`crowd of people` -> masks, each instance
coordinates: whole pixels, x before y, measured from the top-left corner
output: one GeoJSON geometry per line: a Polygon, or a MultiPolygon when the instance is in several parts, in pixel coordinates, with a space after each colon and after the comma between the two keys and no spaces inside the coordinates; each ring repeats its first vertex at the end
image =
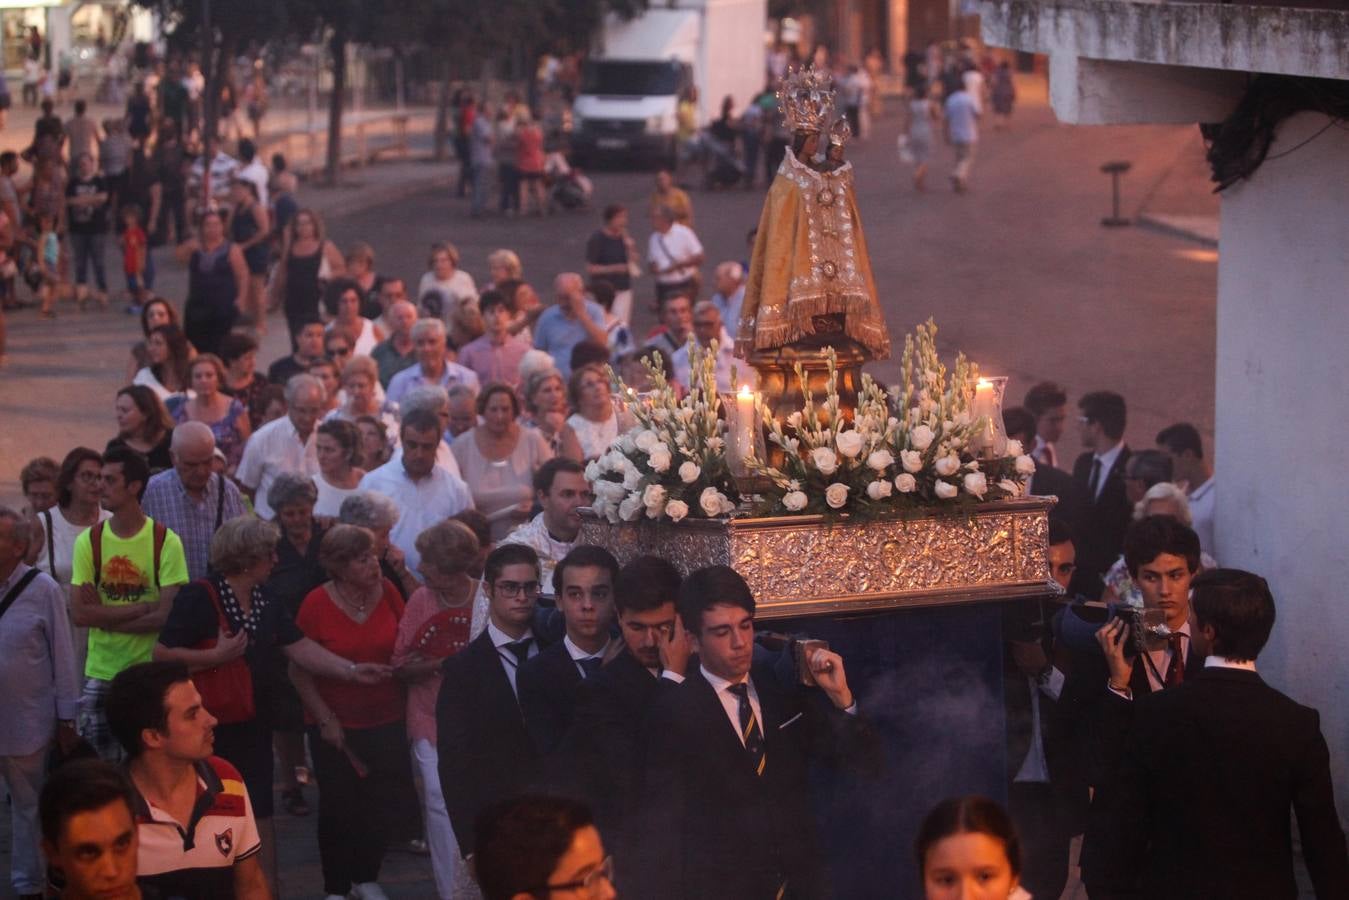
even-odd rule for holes
{"type": "MultiPolygon", "coordinates": [[[[656,357],[677,386],[689,384],[689,342],[718,347],[718,387],[730,391],[731,344],[746,286],[743,259],[708,265],[689,196],[661,171],[649,200],[650,238],[640,251],[623,205],[604,207],[579,271],[556,274],[542,298],[513,250],[493,251],[480,281],[448,240],[433,244],[419,280],[380,271],[371,245],[335,246],[317,214],[292,202],[291,183],[239,147],[244,166],[209,142],[192,164],[169,120],[150,147],[133,134],[129,171],[154,171],[146,206],[134,179],[55,193],[45,224],[67,215],[72,253],[93,260],[98,242],[76,236],[76,213],[108,206],[125,217],[142,332],[113,401],[117,430],[105,446],[30,460],[21,474],[26,510],[0,509],[0,708],[8,725],[0,753],[15,824],[12,881],[18,895],[112,896],[135,881],[162,896],[263,898],[278,894],[275,815],[313,816],[325,896],[381,900],[380,865],[392,846],[428,854],[438,897],[778,898],[831,895],[809,802],[809,767],[826,763],[861,781],[889,776],[866,696],[854,695],[842,657],[822,647],[768,649],[755,641],[756,600],[742,576],[724,565],[682,573],[663,558],[641,555],[621,566],[607,550],[581,543],[581,510],[594,499],[584,468],[630,424],[605,366],[644,389],[643,356],[656,357]],[[183,306],[151,293],[149,247],[173,229],[191,280],[183,306]],[[272,310],[285,320],[291,350],[261,370],[258,338],[272,310]],[[657,328],[633,336],[639,276],[650,275],[657,328]]],[[[1213,561],[1214,481],[1198,428],[1179,422],[1131,452],[1124,398],[1101,390],[1077,398],[1082,454],[1068,471],[1056,450],[1068,418],[1068,392],[1043,382],[1003,418],[1038,463],[1029,492],[1059,497],[1048,538],[1051,572],[1072,602],[1006,609],[1009,811],[981,797],[952,798],[931,811],[913,843],[926,897],[1057,897],[1067,881],[1073,837],[1090,897],[1294,896],[1290,807],[1317,896],[1349,896],[1349,866],[1316,715],[1265,685],[1253,671],[1275,617],[1264,580],[1213,561]],[[1215,772],[1215,752],[1235,763],[1215,772]]],[[[542,204],[524,168],[499,199],[521,209],[542,204]]],[[[65,166],[60,137],[36,155],[48,176],[65,166]]],[[[482,213],[484,183],[471,162],[466,185],[482,213]]],[[[76,153],[76,179],[95,180],[93,155],[76,153]]]]}

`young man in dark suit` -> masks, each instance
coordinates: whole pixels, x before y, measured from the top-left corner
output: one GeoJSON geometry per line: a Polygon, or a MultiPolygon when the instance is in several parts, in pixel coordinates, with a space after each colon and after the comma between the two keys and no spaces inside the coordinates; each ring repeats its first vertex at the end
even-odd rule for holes
{"type": "MultiPolygon", "coordinates": [[[[1076,530],[1084,519],[1084,493],[1080,490],[1070,474],[1046,462],[1036,460],[1036,467],[1027,490],[1029,494],[1037,496],[1054,496],[1059,498],[1050,515],[1076,530]]],[[[1037,419],[1030,411],[1021,407],[1013,407],[1004,411],[1004,423],[1008,437],[1021,442],[1023,450],[1027,453],[1037,438],[1036,425],[1037,419]]]]}
{"type": "MultiPolygon", "coordinates": [[[[1125,619],[1114,617],[1096,633],[1105,666],[1096,669],[1084,658],[1075,675],[1099,684],[1089,714],[1092,718],[1093,783],[1097,789],[1091,805],[1094,819],[1118,799],[1109,786],[1122,760],[1121,752],[1140,698],[1176,687],[1203,672],[1205,652],[1191,620],[1190,586],[1199,569],[1200,549],[1197,534],[1171,516],[1151,516],[1132,525],[1124,541],[1124,557],[1130,576],[1141,592],[1145,610],[1161,610],[1170,637],[1153,649],[1138,653],[1137,640],[1125,619]]],[[[1083,880],[1094,899],[1101,890],[1097,885],[1112,878],[1107,871],[1109,848],[1099,834],[1088,833],[1081,852],[1083,880]]]]}
{"type": "Polygon", "coordinates": [[[1101,577],[1117,558],[1131,517],[1132,507],[1126,496],[1123,475],[1131,450],[1122,442],[1128,414],[1124,398],[1113,392],[1099,391],[1086,394],[1079,400],[1081,443],[1088,450],[1077,458],[1073,470],[1073,479],[1084,500],[1084,514],[1079,526],[1078,567],[1072,590],[1094,600],[1101,595],[1101,577]]]}
{"type": "Polygon", "coordinates": [[[700,900],[763,900],[828,897],[830,893],[819,855],[808,798],[807,766],[810,755],[876,761],[878,746],[869,724],[859,716],[839,655],[816,648],[806,664],[820,690],[784,686],[771,669],[752,667],[755,601],[745,580],[727,566],[711,566],[692,573],[680,587],[678,610],[701,662],[680,685],[659,697],[647,717],[643,797],[646,811],[634,896],[652,899],[693,898],[700,900]]]}
{"type": "Polygon", "coordinates": [[[670,562],[655,556],[638,556],[622,568],[615,583],[615,606],[622,636],[622,651],[611,657],[596,674],[579,685],[572,722],[557,754],[569,780],[556,783],[586,797],[595,812],[596,822],[614,848],[620,879],[628,869],[632,859],[626,845],[633,835],[631,820],[643,803],[637,788],[643,751],[641,732],[643,720],[658,697],[682,683],[691,654],[690,639],[678,619],[675,604],[682,578],[670,562]]]}
{"type": "Polygon", "coordinates": [[[582,682],[598,673],[609,651],[614,608],[614,585],[619,569],[616,559],[605,549],[590,545],[581,545],[570,550],[554,569],[553,586],[565,625],[565,637],[522,665],[519,674],[519,698],[527,729],[539,753],[548,756],[557,748],[571,723],[576,692],[582,682]]]}
{"type": "Polygon", "coordinates": [[[1094,809],[1090,832],[1102,836],[1112,877],[1100,896],[1173,900],[1244,898],[1292,900],[1300,895],[1294,872],[1289,809],[1296,814],[1304,860],[1318,899],[1349,897],[1349,856],[1334,803],[1328,751],[1315,709],[1304,707],[1267,685],[1256,672],[1256,660],[1275,623],[1275,605],[1267,584],[1261,577],[1239,570],[1217,569],[1194,579],[1193,628],[1195,645],[1208,653],[1204,669],[1175,689],[1140,698],[1113,791],[1115,800],[1098,820],[1094,809]]]}
{"type": "Polygon", "coordinates": [[[530,786],[537,777],[538,754],[524,724],[516,694],[518,669],[541,651],[533,626],[539,589],[539,558],[532,548],[519,544],[502,544],[490,553],[484,565],[484,585],[489,598],[489,623],[486,629],[459,654],[446,659],[437,707],[438,766],[449,816],[462,854],[468,856],[474,849],[474,819],[481,810],[530,786]]]}

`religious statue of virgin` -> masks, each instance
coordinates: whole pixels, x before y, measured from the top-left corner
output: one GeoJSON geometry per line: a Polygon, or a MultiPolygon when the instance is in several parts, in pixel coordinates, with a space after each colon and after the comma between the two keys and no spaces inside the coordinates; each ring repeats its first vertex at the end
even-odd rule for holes
{"type": "Polygon", "coordinates": [[[876,293],[866,244],[856,204],[852,164],[842,157],[850,132],[844,119],[833,120],[833,90],[829,73],[805,68],[787,75],[777,94],[780,108],[793,135],[790,152],[786,154],[766,197],[759,224],[736,339],[736,354],[748,360],[755,351],[771,351],[788,345],[837,346],[851,338],[871,360],[889,358],[890,341],[876,293]],[[827,129],[828,153],[818,160],[822,135],[827,129]]]}

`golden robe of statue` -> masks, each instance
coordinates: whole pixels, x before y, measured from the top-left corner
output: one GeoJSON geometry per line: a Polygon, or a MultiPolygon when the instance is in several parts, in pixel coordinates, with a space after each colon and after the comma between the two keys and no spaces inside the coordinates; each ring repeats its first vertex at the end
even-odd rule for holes
{"type": "Polygon", "coordinates": [[[877,299],[868,253],[856,205],[851,162],[822,173],[806,165],[789,151],[778,171],[766,197],[756,237],[736,339],[735,354],[747,359],[753,351],[775,349],[817,334],[815,317],[843,315],[842,332],[866,349],[874,359],[889,358],[889,337],[877,299]]]}

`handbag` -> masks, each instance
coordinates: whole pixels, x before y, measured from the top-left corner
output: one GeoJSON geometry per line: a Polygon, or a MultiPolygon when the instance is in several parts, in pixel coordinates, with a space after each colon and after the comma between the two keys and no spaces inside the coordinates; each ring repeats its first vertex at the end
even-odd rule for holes
{"type": "MultiPolygon", "coordinates": [[[[257,718],[251,671],[244,656],[239,656],[225,663],[192,672],[192,680],[202,699],[202,704],[221,724],[228,725],[250,721],[257,718]]],[[[228,632],[229,623],[222,607],[217,589],[211,579],[204,579],[198,583],[204,586],[216,611],[221,630],[228,632]]],[[[213,649],[219,639],[212,637],[196,645],[193,649],[213,649]]]]}

